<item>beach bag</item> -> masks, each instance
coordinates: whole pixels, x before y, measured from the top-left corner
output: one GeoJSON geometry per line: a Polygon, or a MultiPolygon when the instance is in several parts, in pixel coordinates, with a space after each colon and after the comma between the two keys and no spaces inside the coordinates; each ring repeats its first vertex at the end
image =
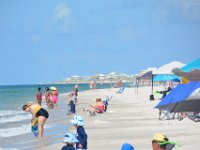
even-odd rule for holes
{"type": "Polygon", "coordinates": [[[155,100],[154,97],[153,93],[151,96],[150,94],[150,100],[155,100]]]}

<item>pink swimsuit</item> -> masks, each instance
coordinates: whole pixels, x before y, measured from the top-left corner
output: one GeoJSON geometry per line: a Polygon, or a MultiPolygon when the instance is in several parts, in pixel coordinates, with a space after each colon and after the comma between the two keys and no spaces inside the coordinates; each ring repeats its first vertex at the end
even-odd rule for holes
{"type": "Polygon", "coordinates": [[[58,97],[54,95],[52,95],[52,103],[57,103],[58,99],[58,97]]]}

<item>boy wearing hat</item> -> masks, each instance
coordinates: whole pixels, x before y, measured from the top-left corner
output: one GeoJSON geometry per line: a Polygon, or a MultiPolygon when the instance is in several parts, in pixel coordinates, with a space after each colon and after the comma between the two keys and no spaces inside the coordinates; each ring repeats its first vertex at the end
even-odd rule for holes
{"type": "Polygon", "coordinates": [[[75,115],[73,119],[72,118],[71,122],[75,127],[77,130],[77,135],[78,143],[76,143],[76,150],[87,150],[87,135],[83,126],[84,125],[84,121],[82,117],[83,116],[77,115],[75,115]]]}
{"type": "Polygon", "coordinates": [[[74,146],[76,142],[77,144],[78,141],[75,135],[76,134],[70,133],[66,133],[63,139],[63,143],[66,143],[66,145],[62,147],[62,149],[60,150],[75,150],[74,146]]]}
{"type": "Polygon", "coordinates": [[[175,147],[175,143],[174,142],[170,142],[168,138],[167,139],[166,135],[159,133],[158,133],[154,135],[152,142],[152,146],[153,150],[171,150],[175,147]]]}

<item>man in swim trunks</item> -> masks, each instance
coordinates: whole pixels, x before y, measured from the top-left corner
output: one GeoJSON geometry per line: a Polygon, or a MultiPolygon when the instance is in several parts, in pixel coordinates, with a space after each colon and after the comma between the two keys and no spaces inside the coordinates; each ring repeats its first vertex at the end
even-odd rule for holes
{"type": "Polygon", "coordinates": [[[38,136],[39,138],[43,137],[44,125],[49,116],[48,112],[39,105],[37,104],[26,104],[21,108],[26,112],[30,112],[32,115],[32,123],[34,123],[36,118],[37,120],[38,118],[38,136]]]}

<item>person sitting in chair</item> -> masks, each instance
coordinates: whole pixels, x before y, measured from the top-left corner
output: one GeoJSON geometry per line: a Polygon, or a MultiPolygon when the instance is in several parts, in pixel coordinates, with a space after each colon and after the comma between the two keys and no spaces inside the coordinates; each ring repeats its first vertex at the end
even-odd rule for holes
{"type": "Polygon", "coordinates": [[[166,135],[159,133],[158,133],[154,135],[152,142],[152,146],[153,150],[172,150],[175,146],[176,144],[174,142],[170,142],[166,135]]]}
{"type": "Polygon", "coordinates": [[[88,115],[94,116],[92,115],[96,115],[96,113],[103,113],[105,108],[105,107],[104,103],[103,103],[101,98],[97,97],[99,98],[96,98],[96,102],[95,105],[88,104],[91,106],[91,109],[87,109],[83,108],[83,110],[88,112],[90,114],[88,115]]]}

